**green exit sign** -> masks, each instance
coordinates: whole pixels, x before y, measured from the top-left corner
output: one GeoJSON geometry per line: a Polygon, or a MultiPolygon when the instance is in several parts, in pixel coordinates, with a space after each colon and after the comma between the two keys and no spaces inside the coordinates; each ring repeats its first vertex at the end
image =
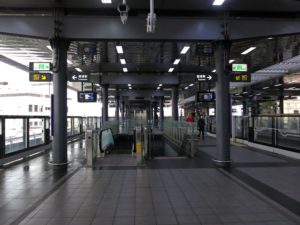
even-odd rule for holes
{"type": "Polygon", "coordinates": [[[51,63],[45,62],[31,62],[30,65],[30,71],[51,71],[52,67],[51,69],[52,66],[51,63]]]}
{"type": "Polygon", "coordinates": [[[247,72],[248,70],[247,64],[232,64],[232,71],[235,72],[247,72]]]}

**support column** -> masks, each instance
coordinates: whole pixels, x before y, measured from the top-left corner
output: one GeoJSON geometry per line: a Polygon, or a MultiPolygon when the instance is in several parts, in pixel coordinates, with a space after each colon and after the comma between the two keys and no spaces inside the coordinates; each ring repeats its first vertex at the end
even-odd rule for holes
{"type": "Polygon", "coordinates": [[[284,96],[280,96],[279,99],[279,112],[280,114],[284,114],[284,96]]]}
{"type": "Polygon", "coordinates": [[[53,91],[54,95],[53,99],[54,103],[53,115],[52,122],[54,124],[53,129],[53,146],[52,161],[51,163],[55,166],[63,168],[68,164],[67,151],[67,52],[69,45],[69,41],[65,39],[61,38],[52,39],[52,44],[55,62],[54,61],[53,80],[53,91]]]}
{"type": "Polygon", "coordinates": [[[215,165],[221,167],[225,167],[229,166],[231,162],[230,157],[230,124],[231,110],[230,105],[229,78],[228,74],[225,74],[224,69],[225,71],[225,66],[224,62],[228,62],[228,60],[225,53],[225,49],[224,42],[218,42],[216,47],[216,51],[215,56],[217,74],[216,91],[216,140],[217,142],[216,157],[214,160],[215,165]]]}
{"type": "Polygon", "coordinates": [[[163,130],[163,126],[164,116],[164,97],[161,97],[160,102],[160,129],[163,130]]]}
{"type": "Polygon", "coordinates": [[[126,120],[125,119],[125,103],[126,102],[122,101],[122,113],[121,111],[122,121],[126,120]]]}
{"type": "Polygon", "coordinates": [[[178,86],[174,86],[172,89],[172,119],[178,121],[178,86]]]}
{"type": "Polygon", "coordinates": [[[103,85],[102,88],[102,121],[104,122],[108,121],[108,85],[103,85]]]}
{"type": "Polygon", "coordinates": [[[154,117],[153,117],[154,119],[156,114],[157,116],[158,111],[157,107],[158,103],[156,102],[154,102],[154,117]]]}
{"type": "Polygon", "coordinates": [[[120,89],[116,88],[116,96],[115,97],[116,105],[115,118],[118,122],[119,120],[119,113],[120,109],[119,111],[120,105],[120,101],[119,90],[120,89]]]}

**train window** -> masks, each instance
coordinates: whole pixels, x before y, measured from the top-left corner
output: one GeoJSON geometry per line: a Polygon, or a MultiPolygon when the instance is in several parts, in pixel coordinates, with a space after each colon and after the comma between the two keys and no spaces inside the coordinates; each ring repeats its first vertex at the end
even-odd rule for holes
{"type": "Polygon", "coordinates": [[[33,106],[31,105],[29,105],[29,112],[32,112],[33,110],[33,106]]]}
{"type": "Polygon", "coordinates": [[[38,112],[38,105],[34,105],[34,112],[38,112]]]}

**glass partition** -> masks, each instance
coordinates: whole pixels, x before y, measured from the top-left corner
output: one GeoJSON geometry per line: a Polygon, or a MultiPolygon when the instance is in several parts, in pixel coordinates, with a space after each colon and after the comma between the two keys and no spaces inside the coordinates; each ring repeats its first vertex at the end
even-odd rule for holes
{"type": "Polygon", "coordinates": [[[44,126],[44,119],[42,118],[30,118],[29,121],[29,147],[31,147],[43,144],[45,143],[44,126]]]}
{"type": "Polygon", "coordinates": [[[273,129],[272,122],[272,117],[268,116],[262,116],[258,117],[255,117],[254,120],[254,141],[260,143],[271,145],[272,143],[272,133],[273,129]]]}
{"type": "Polygon", "coordinates": [[[67,118],[67,136],[71,136],[72,134],[72,118],[67,118]]]}
{"type": "Polygon", "coordinates": [[[300,150],[300,117],[280,117],[276,118],[276,126],[277,124],[275,143],[278,147],[282,147],[296,150],[300,150]]]}
{"type": "Polygon", "coordinates": [[[73,131],[73,135],[80,134],[80,126],[81,122],[80,124],[80,118],[73,118],[73,126],[74,124],[73,131]]]}
{"type": "Polygon", "coordinates": [[[243,137],[243,118],[241,117],[236,117],[234,118],[235,120],[235,132],[236,138],[238,138],[242,139],[243,137]]]}
{"type": "Polygon", "coordinates": [[[113,134],[111,129],[105,129],[107,130],[102,130],[100,134],[100,148],[102,152],[106,152],[111,150],[112,149],[114,145],[114,141],[113,134]]]}
{"type": "Polygon", "coordinates": [[[10,154],[24,149],[27,148],[27,128],[26,130],[27,124],[27,120],[24,118],[17,118],[13,119],[7,118],[5,120],[5,154],[10,154]]]}

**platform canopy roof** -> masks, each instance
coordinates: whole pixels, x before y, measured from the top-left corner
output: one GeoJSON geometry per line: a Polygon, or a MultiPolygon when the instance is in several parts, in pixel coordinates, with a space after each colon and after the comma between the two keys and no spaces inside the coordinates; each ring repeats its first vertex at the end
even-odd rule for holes
{"type": "MultiPolygon", "coordinates": [[[[196,74],[211,73],[215,68],[213,52],[215,42],[227,38],[232,41],[230,58],[238,63],[248,63],[250,72],[255,73],[254,83],[275,77],[273,72],[266,69],[299,55],[300,37],[300,1],[294,0],[226,0],[222,6],[213,6],[214,0],[187,0],[183,1],[165,0],[154,0],[154,11],[157,17],[155,33],[146,33],[146,19],[149,12],[149,0],[126,0],[129,7],[128,19],[126,24],[122,23],[117,9],[122,0],[112,0],[112,4],[104,4],[99,0],[66,0],[54,1],[32,0],[12,0],[8,1],[0,0],[0,60],[28,71],[28,63],[34,61],[52,61],[52,55],[48,39],[53,37],[55,20],[60,22],[60,35],[71,40],[68,56],[68,73],[73,74],[79,73],[75,68],[80,68],[84,73],[92,73],[92,82],[101,84],[108,83],[111,88],[120,88],[128,91],[128,82],[132,83],[133,90],[157,90],[158,85],[162,83],[162,89],[168,92],[173,85],[179,85],[181,93],[188,96],[194,93],[196,88],[195,82],[196,74]],[[240,54],[250,47],[257,47],[254,51],[246,55],[240,54]],[[124,54],[118,54],[116,50],[116,46],[123,46],[124,54]],[[186,54],[180,54],[182,50],[186,46],[190,47],[186,54]],[[176,59],[182,60],[177,66],[173,64],[176,59]],[[208,49],[212,49],[211,55],[204,51],[208,49]],[[121,64],[121,59],[125,59],[126,64],[121,64]],[[168,72],[170,68],[174,68],[173,73],[168,72]],[[124,74],[123,67],[129,70],[124,74]]],[[[232,89],[241,88],[248,85],[232,85],[232,89]]],[[[200,89],[207,90],[207,84],[201,84],[200,89]]],[[[77,89],[82,88],[77,84],[73,84],[77,89]]],[[[284,71],[279,77],[286,75],[284,71]]]]}

